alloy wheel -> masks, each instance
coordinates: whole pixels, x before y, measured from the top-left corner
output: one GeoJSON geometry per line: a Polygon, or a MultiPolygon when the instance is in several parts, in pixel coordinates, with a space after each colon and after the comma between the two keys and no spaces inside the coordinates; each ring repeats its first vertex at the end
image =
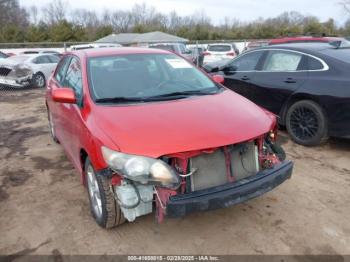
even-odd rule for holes
{"type": "Polygon", "coordinates": [[[318,120],[316,113],[312,110],[308,108],[304,107],[296,107],[290,116],[290,124],[291,130],[296,137],[302,140],[307,140],[311,139],[317,135],[319,129],[319,125],[318,120]]]}
{"type": "Polygon", "coordinates": [[[35,83],[37,87],[42,88],[45,86],[45,80],[43,75],[39,74],[38,73],[35,77],[35,83]]]}
{"type": "Polygon", "coordinates": [[[90,198],[93,211],[96,217],[100,218],[102,215],[102,206],[101,195],[96,177],[95,173],[91,165],[89,165],[87,169],[87,184],[90,198]]]}

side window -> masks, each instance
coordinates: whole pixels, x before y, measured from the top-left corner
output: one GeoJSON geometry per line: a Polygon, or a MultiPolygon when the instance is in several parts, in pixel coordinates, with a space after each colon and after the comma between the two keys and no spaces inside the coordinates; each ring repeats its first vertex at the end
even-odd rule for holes
{"type": "Polygon", "coordinates": [[[75,92],[78,102],[82,97],[82,75],[80,63],[78,59],[79,58],[73,57],[68,67],[64,82],[65,86],[68,87],[72,88],[75,92]]]}
{"type": "Polygon", "coordinates": [[[234,60],[230,65],[230,66],[235,67],[236,71],[254,71],[263,53],[263,51],[255,51],[243,55],[234,60]]]}
{"type": "Polygon", "coordinates": [[[34,59],[33,62],[33,63],[38,64],[45,64],[50,63],[50,61],[48,57],[49,56],[44,55],[43,56],[39,56],[34,59]]]}
{"type": "Polygon", "coordinates": [[[63,82],[65,74],[66,74],[67,68],[69,64],[71,57],[67,56],[65,56],[60,62],[57,67],[54,78],[61,84],[62,87],[64,84],[64,82],[63,82]]]}
{"type": "Polygon", "coordinates": [[[312,57],[308,56],[308,70],[322,70],[324,67],[322,63],[318,60],[312,57]]]}
{"type": "Polygon", "coordinates": [[[57,63],[61,60],[60,59],[58,56],[54,55],[50,55],[49,57],[48,55],[48,58],[51,64],[52,63],[57,63]]]}
{"type": "Polygon", "coordinates": [[[302,59],[303,55],[298,53],[285,51],[270,51],[266,59],[265,63],[263,67],[263,71],[297,71],[302,59]]]}

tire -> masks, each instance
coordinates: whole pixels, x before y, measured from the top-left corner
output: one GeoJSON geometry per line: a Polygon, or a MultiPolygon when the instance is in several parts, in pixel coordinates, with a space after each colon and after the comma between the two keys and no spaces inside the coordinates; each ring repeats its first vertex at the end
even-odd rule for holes
{"type": "Polygon", "coordinates": [[[45,88],[46,86],[46,80],[44,74],[40,72],[39,72],[35,74],[34,75],[32,79],[32,87],[39,88],[45,88]]]}
{"type": "Polygon", "coordinates": [[[47,109],[48,115],[49,129],[51,138],[52,138],[55,143],[59,144],[59,141],[56,136],[55,126],[52,119],[52,115],[50,111],[48,110],[50,109],[47,109]]]}
{"type": "Polygon", "coordinates": [[[96,175],[95,171],[89,159],[87,157],[85,164],[85,172],[87,184],[88,194],[90,205],[91,213],[95,220],[97,224],[103,228],[107,228],[107,229],[115,227],[124,223],[125,219],[119,206],[114,198],[114,196],[110,189],[110,179],[108,179],[99,175],[96,175]]]}
{"type": "Polygon", "coordinates": [[[307,146],[313,146],[321,144],[325,142],[328,138],[328,131],[327,120],[325,115],[321,107],[316,103],[312,101],[308,100],[303,100],[295,103],[288,109],[286,117],[286,126],[287,130],[291,137],[293,141],[299,144],[307,146]]]}

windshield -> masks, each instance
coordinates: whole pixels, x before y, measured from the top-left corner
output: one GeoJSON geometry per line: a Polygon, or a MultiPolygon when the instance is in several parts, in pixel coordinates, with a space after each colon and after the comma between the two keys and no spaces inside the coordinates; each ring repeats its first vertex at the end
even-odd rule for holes
{"type": "Polygon", "coordinates": [[[350,49],[348,48],[341,48],[337,49],[329,49],[321,50],[320,52],[325,54],[329,56],[347,63],[350,63],[350,49]]]}
{"type": "Polygon", "coordinates": [[[119,102],[123,99],[139,99],[144,101],[153,97],[163,97],[185,95],[189,95],[216,93],[219,89],[210,79],[184,59],[172,54],[130,54],[128,55],[122,55],[114,56],[89,58],[88,63],[88,70],[90,86],[95,101],[100,101],[115,98],[120,98],[115,100],[119,102]]]}
{"type": "Polygon", "coordinates": [[[208,47],[208,51],[217,52],[227,52],[231,50],[231,46],[229,45],[209,45],[208,47]]]}
{"type": "Polygon", "coordinates": [[[1,52],[0,53],[0,58],[6,58],[9,57],[5,54],[1,52]]]}

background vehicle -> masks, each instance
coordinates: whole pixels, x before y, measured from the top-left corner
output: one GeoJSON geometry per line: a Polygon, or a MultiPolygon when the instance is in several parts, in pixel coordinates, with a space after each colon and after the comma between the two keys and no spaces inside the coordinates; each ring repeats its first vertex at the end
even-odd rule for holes
{"type": "Polygon", "coordinates": [[[179,56],[164,50],[144,48],[117,48],[113,49],[93,49],[65,54],[48,85],[46,97],[50,128],[52,138],[60,143],[87,185],[92,214],[99,225],[106,228],[117,226],[126,220],[132,222],[138,217],[151,213],[154,207],[159,223],[166,217],[180,217],[192,212],[225,207],[245,201],[263,194],[290,178],[293,164],[285,159],[284,151],[276,144],[276,119],[274,115],[220,85],[223,76],[213,76],[212,80],[189,62],[179,56]]]}
{"type": "Polygon", "coordinates": [[[268,42],[269,45],[283,44],[292,43],[306,43],[310,42],[317,43],[328,43],[336,41],[347,41],[346,39],[339,37],[323,37],[303,36],[299,36],[297,37],[286,37],[273,39],[268,42]]]}
{"type": "Polygon", "coordinates": [[[178,54],[189,60],[193,62],[193,58],[191,50],[187,49],[185,44],[181,43],[154,43],[156,44],[151,44],[150,43],[149,48],[154,48],[169,51],[173,53],[178,54]]]}
{"type": "Polygon", "coordinates": [[[350,137],[350,79],[349,75],[350,67],[350,48],[338,48],[326,43],[299,43],[291,44],[276,45],[254,50],[247,52],[223,66],[207,65],[204,69],[209,72],[221,71],[224,76],[226,86],[279,116],[279,120],[282,125],[286,125],[288,131],[294,141],[303,145],[317,145],[326,140],[328,136],[343,137],[350,137]]]}
{"type": "Polygon", "coordinates": [[[204,64],[211,62],[214,62],[220,60],[226,60],[231,59],[239,54],[239,51],[235,44],[226,44],[222,43],[224,44],[209,44],[207,47],[207,51],[204,52],[204,64]]]}
{"type": "Polygon", "coordinates": [[[36,55],[21,55],[10,57],[0,61],[0,85],[2,85],[17,88],[21,88],[31,86],[42,88],[46,86],[46,81],[53,71],[59,61],[59,57],[55,55],[45,54],[38,54],[36,55]]]}
{"type": "Polygon", "coordinates": [[[244,49],[244,51],[248,51],[256,48],[267,46],[269,44],[269,40],[258,40],[260,41],[255,41],[249,42],[247,46],[244,49]]]}
{"type": "Polygon", "coordinates": [[[204,55],[205,49],[201,47],[192,47],[188,49],[191,51],[191,55],[193,63],[200,67],[203,65],[204,57],[204,55]],[[198,60],[198,65],[197,63],[198,60]]]}
{"type": "Polygon", "coordinates": [[[21,53],[22,54],[48,54],[55,55],[59,57],[63,56],[62,55],[60,52],[53,50],[27,50],[21,53]]]}
{"type": "Polygon", "coordinates": [[[73,45],[69,48],[73,51],[74,50],[79,50],[95,48],[101,48],[116,47],[120,47],[123,45],[117,44],[108,44],[110,43],[103,44],[91,43],[89,44],[73,45]]]}
{"type": "Polygon", "coordinates": [[[8,55],[2,52],[0,52],[0,60],[10,57],[8,55]]]}

